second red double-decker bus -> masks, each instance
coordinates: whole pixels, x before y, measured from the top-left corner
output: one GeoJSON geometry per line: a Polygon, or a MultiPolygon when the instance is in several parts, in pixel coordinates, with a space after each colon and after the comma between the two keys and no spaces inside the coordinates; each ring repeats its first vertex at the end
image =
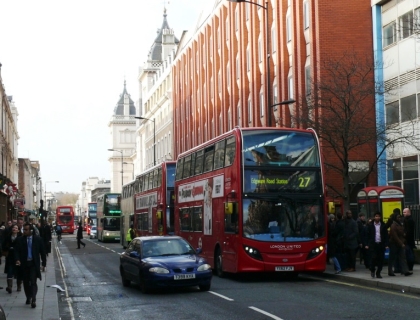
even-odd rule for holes
{"type": "Polygon", "coordinates": [[[74,210],[72,206],[58,206],[56,209],[56,224],[61,226],[62,228],[62,233],[66,233],[73,234],[75,230],[74,219],[74,210]]]}
{"type": "Polygon", "coordinates": [[[132,218],[133,225],[137,236],[170,234],[174,234],[174,189],[175,171],[176,161],[167,161],[161,163],[154,167],[137,176],[135,181],[134,208],[134,214],[132,218]]]}
{"type": "Polygon", "coordinates": [[[221,277],[226,272],[234,273],[243,272],[287,272],[291,274],[307,271],[320,272],[324,271],[326,266],[325,248],[326,244],[326,215],[322,164],[317,135],[313,130],[258,128],[237,128],[180,155],[177,160],[175,190],[175,232],[187,239],[195,246],[202,249],[202,253],[221,277]]]}

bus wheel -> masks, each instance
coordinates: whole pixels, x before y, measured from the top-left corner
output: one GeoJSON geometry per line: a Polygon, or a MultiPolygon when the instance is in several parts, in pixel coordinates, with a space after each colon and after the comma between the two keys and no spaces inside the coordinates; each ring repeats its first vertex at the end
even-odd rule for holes
{"type": "Polygon", "coordinates": [[[222,278],[226,275],[225,274],[223,271],[223,264],[221,250],[219,249],[217,249],[216,253],[215,270],[218,277],[222,278]]]}

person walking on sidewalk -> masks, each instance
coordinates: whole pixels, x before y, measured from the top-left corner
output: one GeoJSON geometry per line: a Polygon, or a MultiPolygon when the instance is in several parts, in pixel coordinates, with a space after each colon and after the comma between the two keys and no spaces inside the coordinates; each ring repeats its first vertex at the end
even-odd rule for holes
{"type": "Polygon", "coordinates": [[[369,264],[372,278],[375,278],[375,270],[377,278],[382,278],[381,273],[383,266],[384,257],[386,248],[388,248],[388,232],[385,223],[382,221],[380,212],[376,212],[374,216],[374,220],[366,225],[366,234],[365,238],[363,242],[367,244],[365,247],[366,251],[369,251],[370,260],[369,264]]]}
{"type": "Polygon", "coordinates": [[[32,309],[36,307],[36,297],[38,289],[37,282],[37,278],[42,279],[40,266],[42,260],[42,266],[44,270],[46,266],[46,258],[45,247],[43,241],[39,236],[35,235],[32,224],[25,223],[23,227],[24,233],[24,237],[18,237],[17,244],[15,251],[15,255],[16,265],[21,267],[21,270],[23,274],[23,281],[26,298],[26,304],[31,304],[32,309]]]}
{"type": "Polygon", "coordinates": [[[15,251],[16,243],[17,239],[23,235],[19,230],[17,225],[13,225],[9,233],[4,237],[2,246],[3,250],[6,254],[6,260],[4,272],[7,274],[7,284],[6,291],[10,294],[12,293],[13,283],[13,279],[16,278],[17,280],[17,291],[21,291],[22,278],[20,277],[22,276],[18,271],[18,267],[15,266],[14,249],[15,251]]]}
{"type": "Polygon", "coordinates": [[[339,262],[336,256],[336,246],[335,221],[335,216],[332,214],[329,215],[328,230],[328,239],[327,254],[327,258],[332,260],[334,264],[335,274],[339,274],[341,271],[341,267],[339,262]]]}
{"type": "Polygon", "coordinates": [[[83,241],[82,243],[83,235],[83,228],[81,223],[79,222],[77,233],[77,249],[80,249],[80,244],[82,244],[84,248],[86,245],[83,241]]]}
{"type": "Polygon", "coordinates": [[[359,240],[358,227],[356,222],[353,218],[352,211],[347,209],[346,214],[344,233],[344,243],[345,251],[347,255],[348,263],[348,267],[344,270],[347,271],[354,272],[356,269],[356,251],[358,247],[360,242],[359,240]]]}
{"type": "Polygon", "coordinates": [[[404,228],[402,224],[402,216],[399,214],[394,215],[394,220],[390,230],[390,250],[388,266],[388,274],[391,276],[395,276],[393,268],[394,263],[396,258],[398,257],[400,262],[401,274],[408,276],[412,275],[412,272],[409,273],[406,259],[405,246],[405,239],[404,228]]]}
{"type": "Polygon", "coordinates": [[[411,215],[411,212],[409,208],[404,208],[403,211],[404,218],[403,223],[405,233],[406,245],[406,254],[408,269],[409,271],[413,271],[414,259],[414,249],[416,248],[415,243],[415,223],[411,215]]]}

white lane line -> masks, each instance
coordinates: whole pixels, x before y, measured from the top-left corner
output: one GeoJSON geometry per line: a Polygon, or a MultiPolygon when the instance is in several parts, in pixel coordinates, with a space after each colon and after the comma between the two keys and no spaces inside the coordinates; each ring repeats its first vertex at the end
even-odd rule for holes
{"type": "Polygon", "coordinates": [[[67,275],[63,260],[62,259],[61,253],[59,249],[59,247],[56,243],[55,249],[56,247],[56,252],[59,259],[60,272],[62,277],[63,282],[69,310],[71,320],[75,320],[74,314],[73,310],[72,305],[69,298],[68,290],[65,278],[67,275]]]}
{"type": "Polygon", "coordinates": [[[279,320],[283,320],[283,319],[267,312],[252,306],[249,307],[249,308],[255,311],[263,314],[273,319],[279,320]]]}
{"type": "Polygon", "coordinates": [[[234,301],[234,299],[232,299],[217,293],[212,291],[207,291],[210,293],[217,296],[229,301],[234,301]]]}

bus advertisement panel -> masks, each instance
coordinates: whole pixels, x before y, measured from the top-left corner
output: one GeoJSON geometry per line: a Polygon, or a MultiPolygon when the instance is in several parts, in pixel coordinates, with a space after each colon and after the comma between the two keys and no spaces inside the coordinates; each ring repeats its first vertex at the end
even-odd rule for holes
{"type": "Polygon", "coordinates": [[[110,241],[119,242],[120,238],[120,227],[121,205],[121,194],[117,193],[107,193],[100,195],[97,199],[97,234],[98,240],[103,242],[110,241]]]}
{"type": "Polygon", "coordinates": [[[159,235],[174,234],[174,189],[175,171],[176,161],[168,161],[161,163],[136,177],[136,182],[134,198],[134,214],[132,221],[135,231],[136,236],[159,235]]]}
{"type": "Polygon", "coordinates": [[[189,240],[194,246],[199,247],[219,276],[223,276],[224,272],[236,273],[241,272],[287,272],[295,274],[305,271],[325,271],[326,259],[325,253],[327,224],[322,165],[318,139],[313,130],[260,128],[235,128],[234,130],[180,155],[177,160],[175,190],[177,198],[175,202],[175,229],[177,234],[189,240]]]}
{"type": "Polygon", "coordinates": [[[89,224],[92,225],[97,225],[97,203],[95,202],[92,202],[88,203],[88,214],[89,224]]]}
{"type": "Polygon", "coordinates": [[[73,234],[75,230],[74,219],[74,210],[72,206],[58,206],[56,209],[56,224],[61,226],[62,228],[62,233],[66,233],[73,234]]]}

